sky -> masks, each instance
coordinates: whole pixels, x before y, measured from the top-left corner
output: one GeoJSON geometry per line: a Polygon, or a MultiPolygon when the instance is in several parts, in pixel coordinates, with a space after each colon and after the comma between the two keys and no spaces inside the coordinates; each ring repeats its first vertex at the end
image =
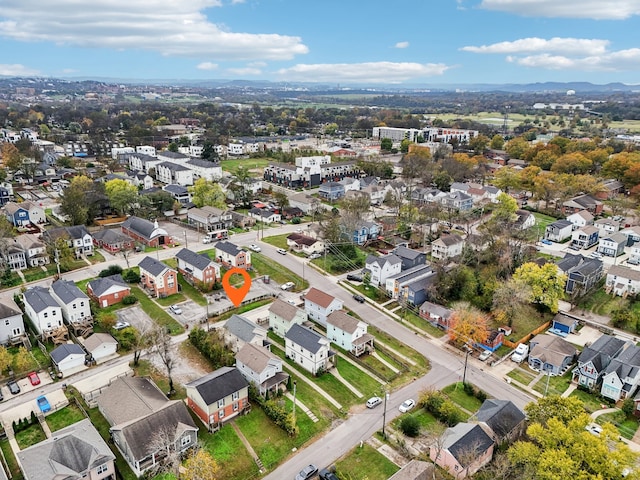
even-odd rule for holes
{"type": "Polygon", "coordinates": [[[336,86],[393,84],[417,86],[487,83],[491,84],[583,81],[601,84],[612,82],[640,84],[640,0],[204,0],[0,0],[0,75],[69,78],[100,78],[172,80],[262,80],[292,82],[319,82],[336,86]]]}

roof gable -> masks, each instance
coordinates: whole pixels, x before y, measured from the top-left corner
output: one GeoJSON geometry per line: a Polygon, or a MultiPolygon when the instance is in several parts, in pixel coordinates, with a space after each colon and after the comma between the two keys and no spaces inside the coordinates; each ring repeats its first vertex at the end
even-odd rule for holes
{"type": "Polygon", "coordinates": [[[307,293],[304,297],[305,301],[309,301],[323,308],[328,308],[335,299],[334,297],[314,287],[312,287],[307,293]]]}
{"type": "Polygon", "coordinates": [[[248,382],[235,367],[222,367],[196,380],[186,384],[186,388],[194,388],[202,398],[207,405],[211,405],[224,398],[249,386],[248,382]]]}

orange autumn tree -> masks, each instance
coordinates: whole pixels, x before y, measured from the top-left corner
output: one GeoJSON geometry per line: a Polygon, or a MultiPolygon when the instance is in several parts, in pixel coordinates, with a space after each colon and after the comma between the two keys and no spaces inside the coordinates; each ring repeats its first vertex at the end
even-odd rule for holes
{"type": "Polygon", "coordinates": [[[458,345],[469,344],[473,345],[485,342],[488,336],[489,331],[488,324],[489,316],[467,302],[460,302],[453,305],[453,312],[450,317],[449,338],[458,345]]]}

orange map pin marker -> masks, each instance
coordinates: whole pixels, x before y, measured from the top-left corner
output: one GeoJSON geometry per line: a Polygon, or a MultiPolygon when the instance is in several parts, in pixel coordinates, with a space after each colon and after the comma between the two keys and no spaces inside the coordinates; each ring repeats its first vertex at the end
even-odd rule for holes
{"type": "Polygon", "coordinates": [[[251,278],[245,269],[233,268],[226,272],[222,279],[222,285],[228,297],[237,308],[242,302],[249,291],[251,286],[251,278]],[[241,275],[244,279],[243,285],[239,287],[234,287],[229,283],[231,276],[236,274],[241,275]]]}

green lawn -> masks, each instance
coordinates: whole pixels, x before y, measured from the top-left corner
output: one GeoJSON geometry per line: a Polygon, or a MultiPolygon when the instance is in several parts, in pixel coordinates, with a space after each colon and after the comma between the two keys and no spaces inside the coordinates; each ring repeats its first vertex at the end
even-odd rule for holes
{"type": "Polygon", "coordinates": [[[604,408],[609,408],[612,402],[604,399],[596,395],[580,389],[576,389],[568,396],[577,398],[581,400],[587,412],[591,413],[604,408]]]}
{"type": "MultiPolygon", "coordinates": [[[[359,361],[368,366],[378,377],[387,382],[390,382],[399,375],[381,362],[375,357],[366,353],[365,355],[359,357],[359,361]]],[[[402,366],[398,365],[398,369],[402,366]]],[[[392,362],[392,366],[393,364],[396,362],[392,362]]]]}
{"type": "Polygon", "coordinates": [[[36,281],[47,277],[50,275],[48,271],[43,270],[39,267],[33,267],[35,268],[30,268],[22,271],[26,283],[36,281]]]}
{"type": "Polygon", "coordinates": [[[46,439],[46,436],[40,424],[37,421],[25,429],[16,433],[15,438],[21,450],[36,444],[46,439]]]}
{"type": "Polygon", "coordinates": [[[167,327],[172,335],[176,335],[181,333],[184,331],[184,327],[174,319],[164,310],[147,296],[138,286],[132,286],[131,290],[131,294],[137,298],[143,310],[155,321],[159,324],[167,327]]]}
{"type": "Polygon", "coordinates": [[[181,293],[177,293],[163,298],[158,298],[154,300],[160,305],[166,307],[176,303],[180,303],[186,301],[186,297],[181,293]]]}
{"type": "Polygon", "coordinates": [[[251,158],[247,159],[229,159],[221,160],[220,164],[223,170],[228,172],[232,174],[236,173],[239,166],[243,166],[247,168],[254,173],[259,173],[261,177],[263,171],[265,167],[274,161],[264,158],[251,158]]]}
{"type": "MultiPolygon", "coordinates": [[[[410,366],[411,370],[419,374],[424,374],[429,368],[428,360],[420,353],[386,333],[381,331],[374,327],[369,326],[368,333],[372,334],[377,340],[382,342],[401,354],[409,358],[415,362],[417,366],[410,366]]],[[[394,363],[403,362],[399,359],[396,359],[394,363]]]]}
{"type": "MultiPolygon", "coordinates": [[[[297,379],[296,396],[300,401],[316,415],[319,421],[316,425],[319,430],[322,430],[329,426],[332,420],[340,417],[341,416],[340,412],[310,385],[303,381],[297,379]]],[[[293,380],[296,380],[296,376],[292,375],[293,380]]]]}
{"type": "Polygon", "coordinates": [[[287,236],[290,234],[283,234],[279,235],[275,235],[262,238],[262,241],[278,248],[282,248],[288,251],[287,236]]]}
{"type": "Polygon", "coordinates": [[[337,368],[341,376],[353,386],[361,392],[366,399],[374,395],[378,395],[382,389],[381,384],[368,374],[364,372],[344,358],[337,358],[337,368]]]}
{"type": "Polygon", "coordinates": [[[570,384],[572,376],[570,369],[568,372],[561,376],[545,376],[536,383],[533,388],[536,391],[544,395],[560,395],[566,391],[570,384]]]}
{"type": "Polygon", "coordinates": [[[4,440],[0,442],[0,447],[2,450],[3,455],[9,469],[9,471],[13,480],[22,480],[23,476],[16,458],[14,454],[10,444],[8,440],[4,440]]]}
{"type": "Polygon", "coordinates": [[[609,295],[601,288],[598,288],[586,296],[582,302],[578,305],[577,310],[590,311],[599,315],[610,315],[614,310],[629,308],[629,301],[620,297],[609,295]]]}
{"type": "Polygon", "coordinates": [[[618,411],[610,413],[604,414],[597,417],[596,422],[601,425],[607,422],[609,422],[616,426],[621,436],[629,440],[632,439],[639,426],[638,419],[632,416],[628,417],[621,411],[618,411]]]}
{"type": "Polygon", "coordinates": [[[369,445],[365,443],[361,449],[359,446],[354,447],[348,454],[336,463],[336,471],[340,478],[352,480],[385,480],[396,473],[400,468],[392,462],[385,456],[369,445]]]}
{"type": "Polygon", "coordinates": [[[295,283],[294,291],[298,291],[303,290],[309,287],[309,282],[293,272],[280,264],[259,253],[252,253],[252,266],[257,271],[260,276],[265,275],[270,275],[271,280],[279,284],[285,283],[291,281],[295,283]]]}
{"type": "Polygon", "coordinates": [[[524,369],[520,367],[516,367],[507,374],[507,376],[513,379],[526,386],[535,379],[535,374],[530,371],[524,369]]]}
{"type": "Polygon", "coordinates": [[[210,434],[202,427],[198,433],[198,437],[199,441],[203,447],[216,461],[227,480],[241,480],[258,474],[258,467],[231,425],[225,425],[216,433],[210,434]]]}
{"type": "Polygon", "coordinates": [[[178,276],[178,281],[181,287],[182,293],[197,304],[202,306],[206,306],[207,301],[203,294],[193,286],[187,282],[180,273],[178,276]]]}
{"type": "Polygon", "coordinates": [[[434,326],[429,322],[417,315],[413,312],[406,309],[402,309],[396,312],[398,314],[406,321],[418,329],[423,331],[436,338],[440,338],[446,334],[446,332],[434,326]]]}
{"type": "Polygon", "coordinates": [[[74,403],[70,403],[69,405],[47,416],[46,421],[49,427],[52,432],[60,430],[86,418],[83,412],[74,403]]]}
{"type": "Polygon", "coordinates": [[[105,260],[104,256],[99,252],[95,250],[93,255],[89,257],[87,257],[92,264],[102,263],[106,261],[105,260]]]}
{"type": "Polygon", "coordinates": [[[452,401],[469,412],[473,413],[479,410],[482,403],[479,399],[466,393],[461,382],[457,382],[446,387],[441,391],[452,401]]]}

